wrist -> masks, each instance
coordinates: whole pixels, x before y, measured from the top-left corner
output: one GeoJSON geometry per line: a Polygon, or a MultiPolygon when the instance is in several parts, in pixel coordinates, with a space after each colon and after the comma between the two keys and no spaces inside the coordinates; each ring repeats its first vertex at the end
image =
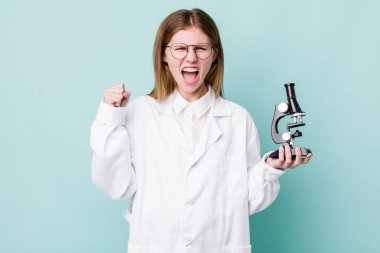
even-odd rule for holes
{"type": "Polygon", "coordinates": [[[285,171],[285,168],[280,168],[276,167],[271,164],[267,162],[267,160],[269,156],[266,156],[264,160],[265,163],[270,166],[277,170],[284,171],[285,171]]]}

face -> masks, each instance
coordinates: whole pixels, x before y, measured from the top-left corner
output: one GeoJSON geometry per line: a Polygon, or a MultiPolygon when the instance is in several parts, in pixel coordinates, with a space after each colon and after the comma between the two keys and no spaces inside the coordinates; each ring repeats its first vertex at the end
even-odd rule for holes
{"type": "MultiPolygon", "coordinates": [[[[170,51],[170,47],[165,49],[164,60],[168,65],[168,66],[177,84],[177,88],[180,93],[186,100],[191,101],[197,100],[207,92],[207,88],[204,82],[204,80],[211,67],[212,62],[215,60],[216,56],[215,50],[213,50],[209,58],[203,60],[198,58],[194,50],[194,47],[188,47],[188,52],[184,59],[179,60],[173,57],[170,51]]],[[[192,27],[185,30],[181,30],[175,33],[168,44],[170,46],[176,43],[182,43],[188,45],[197,45],[203,43],[210,43],[208,37],[198,28],[192,27]]]]}

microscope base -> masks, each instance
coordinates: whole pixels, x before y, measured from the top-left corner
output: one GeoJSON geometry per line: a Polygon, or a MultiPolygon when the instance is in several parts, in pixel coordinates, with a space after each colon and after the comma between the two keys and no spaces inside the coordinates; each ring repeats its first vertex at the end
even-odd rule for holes
{"type": "MultiPolygon", "coordinates": [[[[310,149],[306,148],[301,148],[302,158],[305,158],[306,157],[308,153],[312,153],[310,149]]],[[[279,150],[277,150],[273,152],[268,156],[271,158],[278,159],[279,157],[279,150]]],[[[294,150],[292,147],[291,152],[292,156],[292,160],[295,160],[296,156],[295,148],[294,150]]]]}

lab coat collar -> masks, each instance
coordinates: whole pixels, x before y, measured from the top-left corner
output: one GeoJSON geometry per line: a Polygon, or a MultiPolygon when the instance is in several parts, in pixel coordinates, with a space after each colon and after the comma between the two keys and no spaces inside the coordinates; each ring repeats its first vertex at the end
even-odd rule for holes
{"type": "Polygon", "coordinates": [[[172,102],[174,111],[178,114],[182,112],[184,110],[186,106],[189,106],[193,107],[194,111],[194,115],[198,118],[200,118],[208,111],[212,104],[211,89],[211,88],[208,84],[208,91],[202,97],[197,100],[192,102],[188,102],[176,89],[174,92],[173,100],[172,102]]]}
{"type": "MultiPolygon", "coordinates": [[[[212,108],[211,112],[213,116],[231,116],[231,111],[228,105],[224,99],[225,98],[219,97],[221,96],[216,97],[215,93],[210,87],[208,92],[210,97],[209,98],[210,100],[209,105],[210,103],[212,108]]],[[[177,91],[173,91],[164,101],[157,103],[158,107],[158,111],[163,114],[170,115],[174,114],[173,108],[173,104],[175,97],[175,92],[177,91]]],[[[207,112],[208,107],[202,107],[203,109],[199,111],[201,111],[206,110],[207,112]]],[[[203,101],[206,103],[207,105],[207,101],[203,101]]]]}
{"type": "Polygon", "coordinates": [[[179,90],[175,90],[173,93],[172,101],[172,105],[175,113],[179,113],[189,104],[191,104],[187,101],[186,101],[178,91],[179,90]]]}
{"type": "MultiPolygon", "coordinates": [[[[223,133],[219,125],[223,117],[227,117],[231,116],[231,110],[227,101],[223,98],[219,96],[217,97],[212,89],[210,88],[211,105],[210,112],[210,117],[208,117],[206,124],[202,133],[198,144],[194,151],[194,153],[191,158],[188,165],[185,169],[186,174],[193,166],[220,137],[223,133]]],[[[167,133],[168,138],[172,139],[182,148],[191,152],[188,148],[188,145],[180,127],[177,123],[176,118],[170,116],[174,115],[175,112],[173,108],[173,100],[176,92],[172,92],[164,101],[156,103],[158,112],[162,114],[170,117],[165,117],[165,120],[161,121],[165,123],[165,125],[163,128],[167,133]]]]}

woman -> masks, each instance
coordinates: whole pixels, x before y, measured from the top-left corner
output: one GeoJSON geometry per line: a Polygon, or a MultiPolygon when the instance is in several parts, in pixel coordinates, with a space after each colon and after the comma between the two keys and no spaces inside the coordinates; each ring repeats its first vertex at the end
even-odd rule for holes
{"type": "Polygon", "coordinates": [[[290,147],[280,148],[280,159],[271,159],[265,155],[261,160],[258,133],[252,118],[244,108],[222,98],[223,62],[223,52],[218,30],[210,16],[200,9],[175,11],[163,21],[157,33],[154,50],[155,87],[150,94],[128,102],[131,93],[124,90],[124,83],[105,90],[104,97],[91,130],[91,144],[93,151],[92,177],[95,184],[113,199],[131,198],[131,205],[124,215],[130,224],[128,253],[144,253],[199,252],[216,253],[225,252],[244,253],[251,252],[249,229],[249,216],[264,209],[274,201],[280,188],[278,180],[286,168],[294,168],[309,161],[310,155],[303,160],[298,147],[296,160],[291,160],[290,147]]]}

